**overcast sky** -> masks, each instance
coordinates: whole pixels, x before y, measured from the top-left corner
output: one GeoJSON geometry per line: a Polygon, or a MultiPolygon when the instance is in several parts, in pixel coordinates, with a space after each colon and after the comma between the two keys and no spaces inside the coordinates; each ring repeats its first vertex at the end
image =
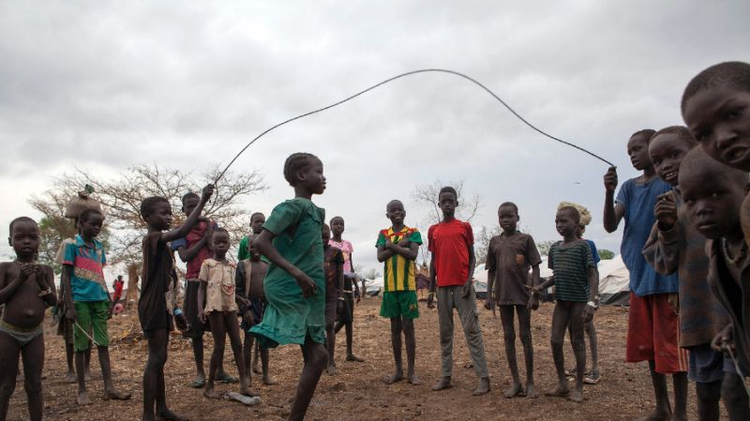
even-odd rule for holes
{"type": "MultiPolygon", "coordinates": [[[[750,4],[747,0],[658,2],[648,1],[571,1],[477,2],[471,1],[159,2],[155,1],[97,2],[0,2],[0,142],[2,146],[0,235],[7,237],[7,222],[19,215],[39,217],[26,200],[50,187],[51,179],[77,166],[89,169],[95,177],[110,178],[132,165],[155,163],[188,171],[225,163],[252,138],[275,123],[328,104],[396,74],[415,69],[437,67],[453,69],[477,78],[543,130],[600,154],[618,166],[621,180],[635,176],[624,149],[631,132],[681,123],[679,101],[685,84],[702,69],[723,60],[750,61],[750,4]]],[[[278,129],[255,144],[237,161],[236,168],[262,170],[271,188],[261,197],[248,197],[243,206],[268,213],[275,204],[294,195],[282,176],[283,160],[292,152],[308,150],[324,161],[329,189],[314,201],[331,215],[342,215],[348,224],[344,237],[354,242],[356,263],[379,269],[373,246],[378,230],[390,225],[384,214],[387,201],[401,198],[407,209],[407,224],[422,224],[429,209],[418,205],[411,197],[416,184],[464,179],[466,193],[482,195],[480,212],[472,222],[476,228],[496,225],[496,208],[504,200],[518,203],[522,223],[538,241],[555,240],[554,216],[557,203],[565,199],[587,205],[595,217],[586,235],[601,247],[618,250],[621,233],[605,234],[601,220],[606,164],[545,138],[525,126],[486,93],[464,80],[446,74],[423,74],[396,81],[344,105],[278,129]]],[[[12,252],[5,243],[0,253],[8,257],[12,252]]]]}

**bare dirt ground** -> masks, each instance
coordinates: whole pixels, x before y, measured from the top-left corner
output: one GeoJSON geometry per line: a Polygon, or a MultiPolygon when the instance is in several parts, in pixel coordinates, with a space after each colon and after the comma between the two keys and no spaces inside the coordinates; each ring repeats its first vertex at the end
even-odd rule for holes
{"type": "MultiPolygon", "coordinates": [[[[624,355],[627,309],[604,306],[598,311],[596,321],[599,337],[600,363],[603,379],[598,385],[586,386],[584,404],[575,404],[559,398],[543,397],[533,400],[521,397],[506,400],[501,394],[509,384],[509,375],[503,349],[500,320],[482,308],[480,316],[492,381],[492,393],[475,398],[471,394],[476,382],[473,370],[464,368],[464,364],[470,361],[459,321],[456,317],[454,388],[434,393],[429,388],[440,375],[440,361],[437,314],[420,302],[421,317],[417,321],[417,370],[425,384],[415,387],[404,382],[389,386],[380,380],[393,369],[388,321],[378,316],[380,298],[369,298],[356,308],[355,335],[355,352],[367,360],[363,363],[343,362],[345,342],[343,332],[337,339],[339,375],[333,376],[323,375],[307,416],[311,420],[445,420],[452,419],[475,420],[505,419],[520,420],[631,420],[640,418],[655,405],[646,363],[625,364],[624,355]]],[[[132,314],[116,317],[110,322],[111,352],[116,384],[120,389],[134,394],[132,400],[123,402],[102,400],[102,383],[96,356],[92,358],[93,379],[89,384],[89,393],[95,403],[85,408],[75,404],[76,386],[63,381],[65,373],[65,357],[61,339],[49,327],[45,333],[47,342],[44,375],[45,412],[47,420],[103,420],[134,421],[140,419],[142,400],[141,377],[147,354],[145,341],[141,339],[137,316],[132,314]]],[[[254,378],[253,388],[262,394],[263,403],[256,407],[246,407],[239,403],[205,398],[200,391],[186,386],[193,379],[194,369],[189,343],[176,332],[172,337],[166,369],[167,399],[172,409],[195,420],[222,421],[241,419],[280,420],[286,417],[302,364],[301,354],[297,346],[282,347],[271,351],[271,372],[279,384],[267,388],[254,378]]],[[[552,304],[546,303],[532,317],[537,389],[543,392],[553,387],[556,381],[549,343],[552,304]]],[[[20,381],[12,399],[8,420],[28,420],[25,394],[20,381]]],[[[690,384],[689,417],[695,419],[694,387],[690,384]]],[[[227,346],[227,370],[236,374],[231,353],[227,346]]],[[[572,351],[566,345],[566,367],[573,367],[572,351]]],[[[238,390],[236,385],[218,385],[219,392],[238,390]]],[[[208,348],[206,358],[208,363],[211,340],[208,334],[205,341],[208,348]]],[[[519,342],[517,349],[521,367],[523,359],[519,342]]]]}

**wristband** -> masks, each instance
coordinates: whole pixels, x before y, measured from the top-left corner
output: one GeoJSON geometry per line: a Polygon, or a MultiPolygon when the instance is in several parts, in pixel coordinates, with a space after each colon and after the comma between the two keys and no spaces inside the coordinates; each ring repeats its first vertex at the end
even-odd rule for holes
{"type": "Polygon", "coordinates": [[[179,316],[183,314],[181,309],[179,308],[174,308],[173,313],[174,316],[179,316]]]}
{"type": "Polygon", "coordinates": [[[589,301],[588,300],[587,305],[595,309],[595,311],[598,307],[594,301],[589,301]]]}

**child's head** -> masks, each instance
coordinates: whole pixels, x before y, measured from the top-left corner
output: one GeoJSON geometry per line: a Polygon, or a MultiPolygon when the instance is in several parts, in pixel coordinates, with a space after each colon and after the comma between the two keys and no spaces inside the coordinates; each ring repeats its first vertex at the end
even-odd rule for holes
{"type": "Polygon", "coordinates": [[[195,208],[197,207],[200,202],[200,196],[193,192],[188,192],[183,196],[181,201],[182,203],[182,210],[186,215],[190,215],[195,208]]]}
{"type": "Polygon", "coordinates": [[[672,186],[676,186],[678,182],[679,167],[682,160],[691,149],[697,145],[697,141],[692,136],[687,128],[683,126],[670,126],[656,132],[652,137],[648,149],[650,158],[656,173],[661,179],[672,186]]]}
{"type": "Polygon", "coordinates": [[[503,231],[508,233],[515,232],[517,228],[517,223],[519,222],[520,218],[517,205],[512,202],[504,202],[499,206],[498,211],[498,218],[499,224],[503,231]]]}
{"type": "Polygon", "coordinates": [[[340,216],[334,216],[330,221],[330,228],[332,233],[334,237],[340,237],[343,232],[344,232],[345,228],[345,224],[344,219],[340,216]]]}
{"type": "Polygon", "coordinates": [[[81,236],[87,240],[98,236],[101,231],[104,217],[100,211],[93,209],[84,209],[78,217],[78,228],[81,236]]]}
{"type": "Polygon", "coordinates": [[[406,214],[403,203],[399,200],[393,200],[390,201],[387,205],[386,210],[386,215],[393,225],[399,226],[403,225],[406,214]]]}
{"type": "Polygon", "coordinates": [[[165,197],[153,196],[143,200],[140,207],[140,212],[142,217],[149,227],[150,229],[162,231],[169,229],[172,221],[172,210],[170,202],[165,197]]]}
{"type": "Polygon", "coordinates": [[[312,154],[306,153],[294,153],[287,158],[284,165],[284,176],[291,186],[301,188],[313,194],[322,194],[326,186],[326,180],[323,171],[323,165],[319,158],[312,154]]]}
{"type": "Polygon", "coordinates": [[[694,137],[711,157],[732,167],[750,172],[750,64],[742,62],[726,62],[709,67],[693,78],[685,89],[681,104],[683,119],[694,137]]]}
{"type": "Polygon", "coordinates": [[[216,256],[224,257],[229,249],[230,245],[230,238],[229,234],[227,230],[223,228],[214,228],[211,237],[211,248],[216,256]]]}
{"type": "Polygon", "coordinates": [[[579,223],[576,232],[577,237],[582,237],[586,230],[586,226],[590,224],[592,217],[590,211],[586,207],[576,203],[564,201],[558,205],[558,210],[567,207],[573,207],[577,211],[579,223]]]}
{"type": "Polygon", "coordinates": [[[9,244],[14,250],[17,256],[32,258],[37,255],[39,247],[41,243],[41,238],[38,225],[34,220],[28,217],[23,216],[15,219],[10,223],[9,230],[9,244]]]}
{"type": "Polygon", "coordinates": [[[557,211],[555,220],[556,228],[559,234],[564,237],[571,237],[576,235],[580,227],[580,215],[577,209],[573,206],[562,206],[557,211]]]}
{"type": "Polygon", "coordinates": [[[679,185],[690,222],[699,232],[707,238],[714,239],[740,233],[739,209],[746,195],[750,179],[747,172],[729,167],[709,157],[702,148],[693,148],[682,161],[679,174],[679,185]]]}
{"type": "Polygon", "coordinates": [[[438,200],[438,204],[442,212],[444,217],[453,217],[455,213],[455,209],[459,204],[457,191],[452,186],[447,186],[440,189],[438,200]]]}
{"type": "Polygon", "coordinates": [[[648,150],[649,142],[655,131],[651,129],[645,129],[634,133],[630,138],[627,144],[627,151],[631,161],[632,166],[637,170],[642,171],[648,169],[651,165],[648,150]]]}
{"type": "Polygon", "coordinates": [[[259,236],[258,234],[251,234],[248,238],[248,251],[250,256],[249,256],[251,260],[255,261],[260,260],[261,256],[257,249],[255,245],[255,242],[259,236]]]}
{"type": "Polygon", "coordinates": [[[251,229],[253,234],[258,234],[262,231],[262,227],[265,222],[265,217],[263,213],[259,212],[256,212],[251,215],[250,222],[251,229]]]}
{"type": "Polygon", "coordinates": [[[322,240],[324,248],[328,248],[330,246],[329,242],[331,238],[331,230],[328,224],[323,224],[321,232],[322,234],[322,240]]]}

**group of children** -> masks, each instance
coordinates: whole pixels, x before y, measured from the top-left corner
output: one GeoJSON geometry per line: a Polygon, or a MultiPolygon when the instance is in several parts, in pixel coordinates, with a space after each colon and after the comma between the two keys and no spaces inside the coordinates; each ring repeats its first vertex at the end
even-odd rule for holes
{"type": "MultiPolygon", "coordinates": [[[[622,256],[632,278],[626,350],[627,362],[648,361],[657,404],[647,420],[686,419],[688,378],[696,382],[699,420],[718,420],[720,398],[733,421],[750,419],[746,379],[750,373],[749,273],[750,199],[746,199],[750,180],[750,64],[735,62],[715,65],[694,78],[684,92],[681,108],[686,125],[634,132],[626,147],[633,166],[644,174],[624,183],[615,197],[618,181],[615,167],[605,174],[604,228],[613,233],[624,220],[622,256]],[[674,406],[669,403],[667,375],[672,374],[674,406]]],[[[264,383],[274,384],[268,370],[268,349],[285,344],[299,344],[304,363],[288,419],[303,419],[323,370],[336,374],[334,356],[335,332],[346,328],[348,361],[363,361],[352,352],[353,307],[358,286],[352,263],[353,245],[341,238],[345,220],[337,216],[325,225],[325,211],[314,204],[311,196],[325,192],[326,184],[322,162],[312,154],[294,153],[284,163],[284,176],[294,190],[294,198],[277,205],[267,219],[258,212],[251,217],[252,234],[241,241],[238,264],[228,259],[230,233],[201,214],[215,187],[183,197],[184,223],[171,231],[172,207],[167,197],[149,197],[142,202],[140,212],[149,229],[142,242],[143,268],[138,314],[149,351],[143,378],[143,420],[184,420],[167,407],[164,373],[170,331],[176,326],[192,339],[197,375],[193,387],[204,387],[205,396],[216,398],[215,381],[237,382],[223,370],[222,361],[227,333],[237,366],[241,394],[251,396],[251,358],[255,347],[260,358],[264,383]],[[209,327],[215,341],[207,378],[203,366],[203,332],[209,327]],[[174,262],[174,250],[188,266],[184,302],[174,262]]],[[[555,299],[550,342],[559,383],[546,394],[583,402],[583,384],[599,381],[593,316],[599,304],[596,246],[581,237],[591,216],[580,206],[562,202],[554,220],[562,240],[552,245],[547,261],[554,275],[542,283],[539,268],[542,260],[531,236],[518,231],[519,208],[509,201],[497,209],[501,234],[491,239],[487,255],[488,285],[487,307],[499,306],[504,333],[505,351],[513,382],[503,396],[539,397],[534,381],[530,315],[539,305],[539,293],[554,284],[555,299]],[[569,390],[562,347],[568,330],[576,361],[574,389],[569,390]],[[522,384],[516,357],[516,315],[526,364],[526,383],[522,384]],[[585,332],[589,334],[594,365],[587,374],[585,332]]],[[[44,357],[43,320],[46,306],[60,306],[70,329],[80,405],[92,402],[86,392],[87,354],[93,344],[97,347],[107,399],[129,399],[112,384],[108,349],[107,320],[113,308],[102,270],[106,260],[102,244],[97,239],[104,217],[100,210],[88,209],[77,215],[77,237],[64,243],[61,294],[58,300],[51,267],[37,263],[40,234],[36,222],[23,216],[11,222],[9,240],[17,256],[14,261],[0,264],[0,304],[5,305],[0,322],[0,414],[4,419],[15,384],[19,355],[23,356],[25,384],[31,420],[42,420],[41,370],[44,357]]],[[[437,197],[443,220],[429,228],[430,280],[427,308],[438,310],[442,373],[433,391],[452,387],[454,307],[459,315],[478,382],[474,396],[490,392],[490,382],[472,278],[476,262],[472,225],[454,218],[459,199],[455,188],[444,187],[437,197]]],[[[414,322],[419,316],[414,265],[422,238],[419,230],[405,225],[404,203],[394,199],[385,206],[391,226],[380,231],[375,244],[379,261],[384,263],[384,286],[380,315],[390,320],[395,371],[383,381],[422,384],[415,371],[416,344],[414,322]],[[402,360],[402,333],[407,355],[406,372],[402,360]]]]}

